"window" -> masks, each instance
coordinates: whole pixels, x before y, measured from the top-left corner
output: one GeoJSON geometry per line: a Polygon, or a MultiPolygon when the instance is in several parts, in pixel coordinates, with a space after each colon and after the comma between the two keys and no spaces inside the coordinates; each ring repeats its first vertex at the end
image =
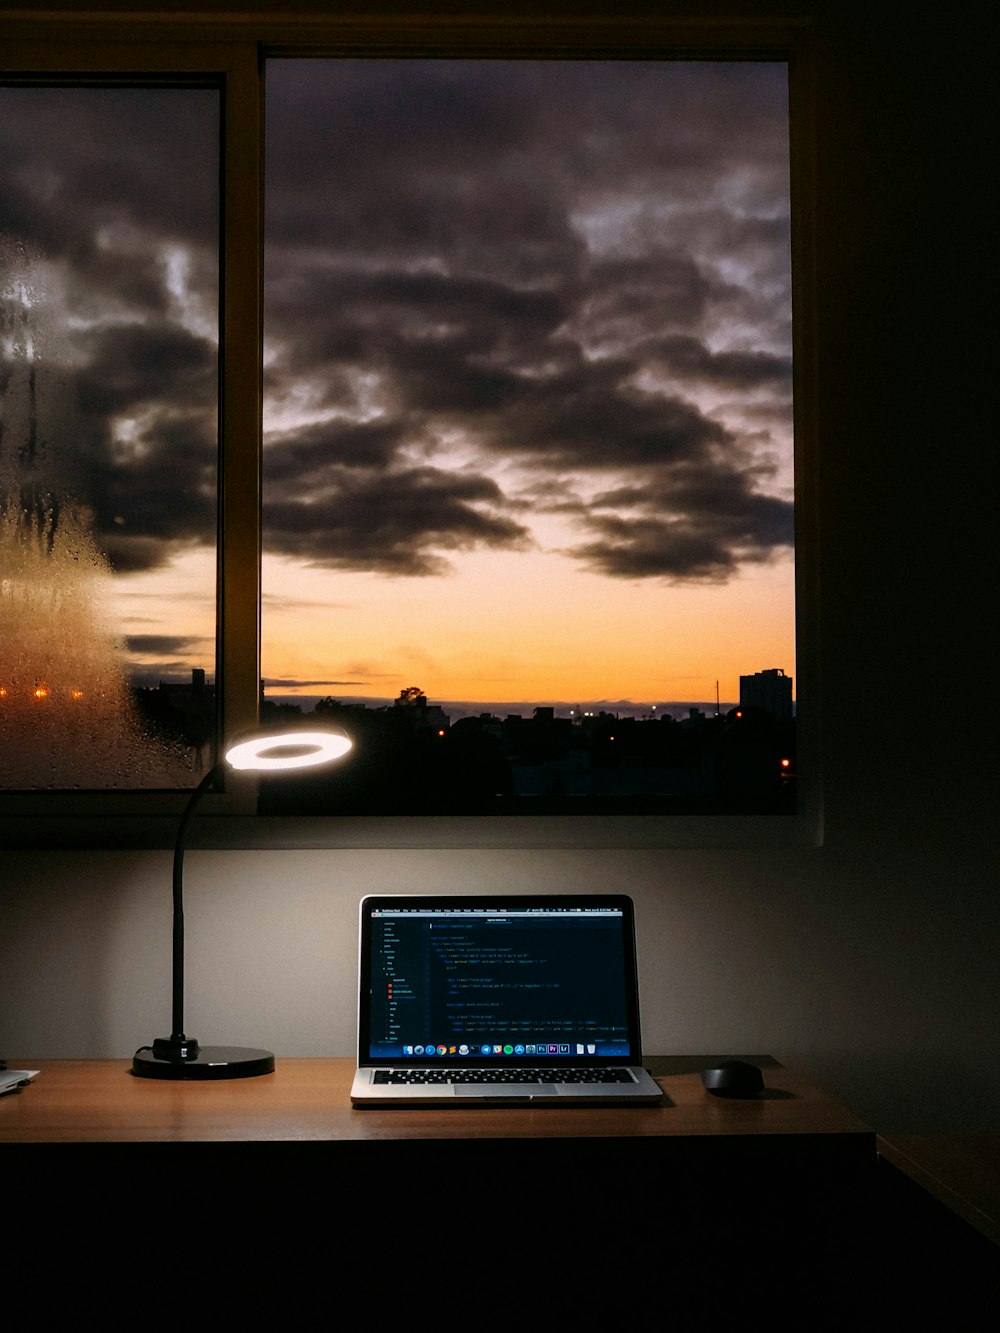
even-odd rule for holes
{"type": "Polygon", "coordinates": [[[365,737],[352,767],[280,795],[303,810],[400,814],[787,813],[794,809],[794,589],[787,65],[783,62],[605,61],[551,60],[284,60],[267,65],[263,658],[265,713],[280,721],[317,708],[365,737]],[[775,700],[740,683],[763,673],[789,691],[775,700]]]}
{"type": "Polygon", "coordinates": [[[0,240],[0,657],[0,789],[133,789],[190,787],[211,757],[215,736],[214,696],[216,616],[219,92],[211,88],[25,85],[0,87],[0,154],[4,218],[0,240]]]}
{"type": "MultiPolygon", "coordinates": [[[[731,224],[743,209],[741,221],[780,238],[776,246],[761,245],[756,256],[770,255],[766,283],[784,313],[770,321],[763,338],[762,301],[751,311],[754,283],[740,267],[750,254],[745,245],[710,273],[711,265],[683,264],[677,245],[655,278],[639,238],[649,238],[656,208],[649,197],[629,213],[625,166],[610,148],[600,153],[601,123],[585,115],[588,161],[578,140],[575,163],[568,139],[563,146],[565,179],[576,191],[572,227],[579,252],[587,251],[589,266],[577,266],[575,290],[545,278],[556,252],[543,246],[567,220],[553,193],[523,188],[539,174],[530,167],[532,144],[525,138],[520,189],[514,175],[505,178],[491,210],[478,209],[479,253],[463,266],[441,250],[407,251],[402,243],[408,219],[399,209],[379,211],[377,194],[368,196],[368,239],[375,247],[350,271],[344,232],[322,260],[324,291],[315,286],[318,271],[301,260],[314,247],[300,193],[287,189],[276,197],[272,186],[285,168],[301,170],[315,144],[291,137],[292,163],[281,157],[282,117],[294,119],[294,98],[305,90],[305,74],[322,67],[338,69],[341,102],[357,99],[362,83],[388,89],[392,80],[425,78],[431,70],[438,84],[417,89],[413,105],[430,113],[435,98],[453,101],[452,134],[434,165],[443,168],[449,155],[472,161],[471,138],[486,112],[510,115],[513,89],[541,71],[566,82],[566,99],[583,109],[611,96],[603,82],[588,78],[597,56],[605,73],[620,70],[624,82],[659,78],[664,58],[678,53],[677,34],[667,23],[650,32],[586,25],[561,29],[527,21],[500,28],[427,21],[405,28],[319,20],[308,26],[236,17],[213,26],[212,42],[194,40],[183,24],[147,25],[139,15],[132,22],[129,49],[106,42],[97,22],[84,24],[68,45],[10,42],[7,58],[20,69],[108,72],[111,67],[156,71],[156,76],[217,78],[224,104],[222,190],[224,278],[220,349],[222,468],[220,503],[222,551],[218,683],[221,730],[227,735],[253,724],[259,707],[261,671],[258,662],[258,448],[264,435],[264,705],[293,705],[312,693],[334,716],[339,708],[386,700],[389,708],[424,727],[442,706],[447,744],[461,732],[472,749],[488,736],[502,705],[525,702],[538,737],[548,722],[565,723],[560,706],[607,702],[610,720],[627,724],[632,755],[647,716],[627,717],[612,705],[627,697],[637,708],[652,713],[654,705],[699,704],[703,718],[713,723],[717,697],[721,713],[736,713],[740,676],[796,678],[798,701],[809,697],[809,654],[802,655],[801,541],[791,562],[790,504],[792,495],[788,304],[788,203],[768,213],[759,191],[764,177],[717,179],[714,189],[730,189],[731,224]],[[494,627],[460,650],[445,647],[443,639],[418,635],[421,604],[427,624],[440,614],[446,596],[478,562],[513,570],[541,547],[557,556],[539,588],[559,611],[551,638],[560,643],[565,659],[585,658],[591,642],[597,645],[596,657],[642,636],[663,612],[657,600],[668,586],[682,593],[677,606],[711,590],[733,589],[724,576],[727,561],[737,561],[750,576],[742,591],[763,606],[779,602],[783,629],[756,646],[736,668],[699,663],[696,694],[652,685],[588,686],[535,679],[515,693],[483,685],[480,690],[460,689],[459,677],[419,671],[419,654],[392,668],[387,689],[368,688],[382,659],[374,640],[365,641],[355,611],[377,609],[386,594],[415,619],[406,631],[406,642],[440,657],[479,657],[495,680],[503,662],[497,646],[506,640],[512,659],[532,656],[511,643],[512,631],[494,627]],[[676,521],[665,525],[659,489],[668,482],[662,469],[615,470],[596,460],[610,432],[619,431],[625,455],[652,452],[669,416],[676,441],[701,433],[701,450],[687,460],[717,460],[709,479],[718,499],[729,485],[733,528],[727,533],[676,521]],[[352,615],[343,617],[344,637],[356,636],[358,651],[331,659],[315,651],[310,665],[307,622],[293,636],[289,605],[293,598],[320,603],[317,613],[326,617],[352,602],[352,615]],[[693,327],[657,319],[657,312],[698,298],[697,284],[710,276],[722,295],[727,284],[733,291],[726,325],[693,327]],[[488,211],[498,234],[509,233],[520,209],[535,229],[519,247],[516,281],[494,263],[503,250],[484,244],[488,211]],[[463,78],[471,59],[503,66],[513,82],[494,81],[494,101],[463,104],[463,78]],[[262,85],[266,70],[269,121],[268,236],[266,286],[259,265],[263,221],[258,190],[263,154],[262,85]],[[380,494],[394,496],[398,531],[384,529],[365,548],[365,529],[351,503],[358,499],[369,515],[382,520],[387,510],[372,508],[380,494]],[[323,445],[325,431],[335,462],[337,488],[308,500],[309,472],[323,445]],[[394,343],[402,354],[376,374],[350,349],[364,339],[394,343]],[[343,520],[340,534],[308,530],[309,506],[328,501],[343,520]],[[586,388],[586,412],[571,422],[567,388],[581,367],[597,371],[586,388]],[[559,619],[565,602],[580,602],[588,585],[594,590],[594,615],[568,631],[559,619]],[[491,291],[503,317],[489,331],[470,317],[491,291]],[[385,405],[405,387],[409,390],[404,433],[385,405]],[[503,418],[495,406],[516,378],[521,389],[515,412],[503,418]],[[337,572],[338,585],[327,580],[320,596],[310,586],[309,564],[337,572]],[[447,706],[458,702],[486,706],[487,720],[473,713],[468,726],[447,706]],[[619,604],[612,614],[596,600],[597,585],[615,587],[619,604]],[[739,439],[740,466],[722,464],[723,440],[739,439]],[[415,336],[421,292],[430,294],[426,307],[436,311],[415,336]],[[267,321],[263,364],[260,359],[262,317],[258,294],[263,289],[267,321]],[[499,443],[519,433],[534,440],[505,452],[499,443]],[[338,321],[320,318],[323,297],[340,309],[338,321]],[[793,631],[792,578],[799,586],[799,620],[793,631]],[[385,244],[396,246],[397,267],[385,264],[385,244]],[[594,272],[615,270],[615,281],[597,284],[594,272]],[[782,571],[773,591],[765,591],[764,577],[782,571]],[[439,580],[435,572],[450,565],[458,575],[439,580]],[[313,374],[318,367],[334,371],[324,384],[313,374]],[[565,599],[553,570],[569,578],[565,599]],[[492,404],[473,395],[488,385],[492,404]],[[696,399],[692,387],[698,380],[707,396],[696,399]],[[747,387],[742,396],[731,391],[741,378],[747,387]],[[261,416],[261,385],[266,386],[265,417],[261,416]],[[485,339],[478,353],[470,344],[478,336],[485,339]],[[443,264],[453,282],[440,284],[443,264]],[[299,659],[287,653],[294,636],[299,659]],[[798,634],[800,655],[790,660],[798,634]],[[562,448],[558,469],[550,465],[562,448]],[[581,184],[587,171],[589,194],[581,184]],[[492,447],[491,469],[484,465],[492,447]]],[[[787,839],[815,834],[815,802],[799,798],[798,814],[767,830],[748,808],[733,816],[733,806],[716,820],[644,817],[644,807],[663,815],[663,804],[645,805],[631,775],[626,781],[625,805],[615,801],[616,759],[609,757],[604,806],[592,805],[595,818],[563,819],[560,799],[569,793],[572,774],[549,784],[546,815],[532,820],[510,805],[499,820],[475,806],[464,821],[450,818],[463,807],[450,798],[423,808],[437,818],[413,819],[414,808],[375,802],[339,806],[356,817],[346,820],[255,820],[253,835],[309,843],[485,844],[690,843],[787,839]],[[619,808],[629,814],[608,819],[619,808]]],[[[743,82],[777,75],[782,99],[789,70],[793,102],[804,48],[795,31],[728,32],[716,27],[703,37],[685,26],[681,48],[683,80],[699,68],[733,91],[743,82]]],[[[674,516],[700,513],[697,491],[707,478],[680,456],[669,485],[689,498],[674,516]]],[[[451,173],[451,209],[458,212],[486,185],[487,175],[451,173]]],[[[808,438],[803,429],[803,394],[796,388],[796,469],[808,458],[808,438]]],[[[788,187],[784,144],[767,165],[768,183],[788,187]]],[[[312,182],[331,204],[330,215],[337,220],[337,173],[312,182]]],[[[516,626],[519,591],[496,589],[497,615],[512,612],[516,626]]],[[[537,119],[556,120],[556,100],[536,93],[537,119]]],[[[420,182],[410,173],[400,205],[419,204],[420,182]]],[[[675,107],[688,135],[706,130],[697,115],[683,119],[680,93],[675,107]]],[[[797,330],[796,377],[807,367],[808,347],[797,330]]],[[[711,249],[711,227],[700,230],[688,218],[688,235],[711,249]]],[[[783,137],[789,125],[772,100],[770,121],[783,137]]],[[[801,489],[796,496],[796,523],[800,533],[808,516],[801,489]]],[[[222,807],[252,810],[247,798],[233,791],[222,807]]],[[[591,738],[610,751],[618,742],[615,730],[591,738]]],[[[804,135],[801,94],[791,124],[804,135]]],[[[612,140],[624,126],[605,119],[602,131],[612,140]]],[[[681,740],[686,718],[663,726],[681,740]]],[[[388,157],[406,147],[386,139],[382,151],[388,157]]],[[[801,768],[802,708],[795,723],[801,768]]],[[[802,231],[792,237],[792,255],[803,247],[802,231]]],[[[361,152],[347,174],[357,184],[361,152]]],[[[550,780],[559,766],[546,759],[542,766],[550,780]]],[[[646,134],[648,118],[636,120],[636,133],[646,134]]],[[[725,635],[733,634],[733,617],[724,615],[725,635]]],[[[422,132],[410,114],[408,134],[422,132]]],[[[383,133],[392,129],[392,116],[383,117],[383,133]]],[[[361,135],[345,141],[357,151],[361,135]]],[[[592,752],[586,762],[592,773],[597,767],[592,752]]],[[[749,128],[737,118],[734,133],[749,128]]],[[[767,694],[764,682],[759,682],[758,699],[767,694]]],[[[630,115],[645,104],[634,100],[630,115]]]]}

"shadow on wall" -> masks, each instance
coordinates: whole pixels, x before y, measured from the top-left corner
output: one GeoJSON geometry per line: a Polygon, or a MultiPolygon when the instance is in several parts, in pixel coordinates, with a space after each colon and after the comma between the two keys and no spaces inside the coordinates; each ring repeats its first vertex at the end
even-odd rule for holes
{"type": "Polygon", "coordinates": [[[0,893],[0,914],[4,950],[0,981],[0,1057],[99,1058],[120,1047],[122,1019],[135,1031],[135,1046],[158,1017],[157,1029],[169,1024],[170,944],[170,859],[168,853],[154,854],[157,879],[162,871],[162,892],[136,892],[136,885],[150,882],[150,853],[126,853],[81,857],[79,853],[9,853],[5,859],[5,884],[0,893]],[[150,948],[150,940],[162,940],[162,948],[150,948]]]}

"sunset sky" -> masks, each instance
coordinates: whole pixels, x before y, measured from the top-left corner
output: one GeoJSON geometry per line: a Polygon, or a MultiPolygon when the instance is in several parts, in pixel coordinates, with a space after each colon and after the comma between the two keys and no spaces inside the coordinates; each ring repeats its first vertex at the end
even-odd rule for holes
{"type": "Polygon", "coordinates": [[[268,86],[264,674],[279,690],[391,696],[413,683],[435,698],[501,701],[675,700],[738,697],[738,675],[774,665],[794,671],[787,104],[784,66],[756,64],[284,61],[270,66],[268,86]]]}
{"type": "MultiPolygon", "coordinates": [[[[498,703],[701,700],[738,697],[738,675],[775,666],[794,673],[790,296],[786,76],[784,65],[429,61],[277,61],[268,66],[263,671],[270,693],[392,698],[413,684],[435,699],[498,703]]],[[[32,271],[51,393],[40,469],[93,509],[95,535],[115,566],[114,597],[136,674],[178,679],[211,662],[214,581],[215,95],[207,91],[76,91],[77,104],[40,110],[29,90],[5,89],[0,146],[0,267],[7,292],[18,263],[32,271]],[[59,427],[74,406],[73,445],[59,427]]],[[[7,374],[6,422],[17,428],[16,375],[7,374]]]]}

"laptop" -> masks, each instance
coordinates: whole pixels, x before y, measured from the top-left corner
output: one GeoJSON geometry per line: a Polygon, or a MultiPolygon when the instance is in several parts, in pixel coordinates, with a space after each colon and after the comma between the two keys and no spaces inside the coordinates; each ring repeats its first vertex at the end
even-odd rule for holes
{"type": "Polygon", "coordinates": [[[350,1098],[358,1106],[601,1104],[644,1105],[663,1101],[662,1091],[642,1065],[632,901],[625,895],[492,895],[476,896],[367,896],[360,904],[358,1063],[350,1098]]]}

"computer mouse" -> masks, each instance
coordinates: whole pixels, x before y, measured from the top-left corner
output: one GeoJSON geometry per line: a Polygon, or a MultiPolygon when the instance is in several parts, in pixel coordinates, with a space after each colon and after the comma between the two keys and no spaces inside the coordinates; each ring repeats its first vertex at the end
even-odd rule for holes
{"type": "Polygon", "coordinates": [[[753,1098],[759,1095],[764,1089],[763,1075],[759,1067],[746,1061],[730,1060],[722,1063],[716,1067],[706,1069],[701,1072],[701,1079],[706,1090],[716,1096],[732,1098],[753,1098]]]}

